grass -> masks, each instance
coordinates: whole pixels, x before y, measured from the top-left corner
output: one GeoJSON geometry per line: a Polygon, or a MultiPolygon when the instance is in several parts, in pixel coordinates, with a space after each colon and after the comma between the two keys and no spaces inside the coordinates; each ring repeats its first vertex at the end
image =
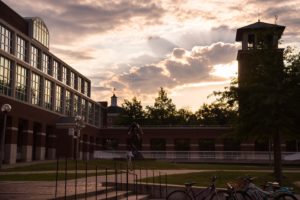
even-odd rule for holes
{"type": "MultiPolygon", "coordinates": [[[[146,160],[142,160],[138,161],[134,161],[134,167],[137,169],[162,169],[160,170],[167,169],[202,169],[223,170],[227,169],[236,170],[246,170],[267,169],[271,169],[270,165],[266,165],[232,164],[214,164],[192,163],[173,163],[164,161],[146,160]]],[[[100,169],[112,169],[116,166],[125,170],[127,162],[123,160],[92,160],[88,162],[87,168],[90,170],[95,170],[96,166],[100,169]]],[[[0,170],[3,171],[55,171],[57,163],[55,161],[48,163],[42,163],[19,167],[8,169],[0,170]]],[[[75,170],[75,160],[69,160],[67,164],[69,170],[75,170]]],[[[86,166],[86,161],[78,161],[78,170],[85,170],[86,166]]],[[[59,170],[64,170],[65,166],[65,161],[60,159],[59,164],[59,170]]]]}
{"type": "MultiPolygon", "coordinates": [[[[247,175],[254,177],[257,177],[254,182],[258,186],[262,185],[268,181],[274,181],[274,177],[272,173],[260,172],[240,172],[236,171],[231,172],[225,171],[216,171],[214,172],[202,172],[182,174],[173,175],[169,175],[167,178],[168,185],[169,184],[183,185],[186,182],[196,182],[197,186],[205,187],[209,186],[210,182],[212,176],[218,176],[216,183],[217,187],[226,187],[226,183],[230,181],[235,181],[239,177],[247,175]]],[[[284,173],[284,179],[283,186],[288,186],[294,188],[296,193],[300,193],[300,188],[293,183],[300,180],[300,173],[284,173]]],[[[164,185],[165,183],[165,175],[160,178],[158,176],[154,178],[154,182],[159,183],[160,179],[164,185]]],[[[153,182],[153,178],[148,178],[147,182],[153,182]]],[[[142,179],[142,181],[146,181],[146,179],[142,179]]]]}

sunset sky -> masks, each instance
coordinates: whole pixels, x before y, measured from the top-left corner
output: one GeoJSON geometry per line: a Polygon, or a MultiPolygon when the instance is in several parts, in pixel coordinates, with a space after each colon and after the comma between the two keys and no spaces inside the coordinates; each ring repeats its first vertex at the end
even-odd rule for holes
{"type": "Polygon", "coordinates": [[[230,78],[236,75],[237,69],[236,57],[240,44],[235,42],[235,33],[237,28],[253,23],[259,19],[264,22],[275,23],[275,15],[279,16],[277,23],[286,27],[282,41],[282,48],[288,45],[300,47],[300,0],[171,0],[24,0],[20,1],[12,0],[3,1],[24,17],[40,17],[44,20],[50,31],[50,51],[74,68],[92,80],[92,98],[97,101],[109,101],[114,87],[120,103],[125,99],[131,99],[134,95],[146,105],[152,105],[160,87],[164,87],[178,108],[188,108],[194,111],[199,108],[202,103],[213,101],[206,97],[215,90],[221,90],[230,83],[230,78]]]}

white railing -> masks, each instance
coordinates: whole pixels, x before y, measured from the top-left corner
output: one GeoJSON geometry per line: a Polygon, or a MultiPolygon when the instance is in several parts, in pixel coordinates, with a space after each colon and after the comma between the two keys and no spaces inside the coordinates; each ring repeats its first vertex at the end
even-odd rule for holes
{"type": "MultiPolygon", "coordinates": [[[[144,157],[148,159],[169,160],[187,160],[191,161],[204,160],[245,160],[252,161],[250,160],[263,161],[268,161],[273,160],[273,152],[248,151],[141,151],[144,157]]],[[[129,151],[94,151],[94,158],[99,159],[118,159],[122,158],[126,159],[127,153],[129,151]]],[[[294,155],[296,152],[282,152],[282,156],[283,160],[286,156],[294,155]]]]}

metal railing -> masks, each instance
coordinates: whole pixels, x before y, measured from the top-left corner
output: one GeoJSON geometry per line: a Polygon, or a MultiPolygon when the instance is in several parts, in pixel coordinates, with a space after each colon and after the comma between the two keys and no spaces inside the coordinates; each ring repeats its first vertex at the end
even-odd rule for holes
{"type": "Polygon", "coordinates": [[[131,170],[128,169],[127,160],[115,162],[114,167],[109,168],[99,168],[93,160],[89,161],[85,161],[69,160],[65,158],[57,159],[55,167],[56,168],[55,177],[54,195],[53,199],[87,199],[93,196],[96,200],[98,195],[102,194],[106,200],[112,198],[112,195],[108,193],[114,193],[114,199],[118,199],[119,191],[125,191],[126,199],[128,199],[130,195],[134,195],[137,200],[139,194],[146,194],[161,198],[166,196],[168,191],[167,174],[164,174],[157,170],[143,169],[139,168],[139,169],[134,168],[131,170]],[[146,181],[141,182],[142,178],[146,181]],[[78,167],[80,161],[81,167],[78,167]],[[101,170],[103,174],[99,174],[101,170]]]}
{"type": "MultiPolygon", "coordinates": [[[[179,160],[183,159],[192,161],[203,160],[242,160],[255,161],[253,160],[260,161],[268,161],[273,160],[273,152],[263,151],[140,151],[146,159],[169,160],[179,160]]],[[[113,151],[94,151],[94,159],[126,159],[127,151],[113,151]]],[[[282,156],[283,158],[290,155],[297,153],[295,152],[282,152],[282,156]]]]}

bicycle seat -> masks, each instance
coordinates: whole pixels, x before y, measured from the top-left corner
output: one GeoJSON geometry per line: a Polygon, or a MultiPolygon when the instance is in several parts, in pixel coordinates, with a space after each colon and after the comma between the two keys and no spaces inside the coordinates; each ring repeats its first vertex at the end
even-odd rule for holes
{"type": "Polygon", "coordinates": [[[187,187],[190,187],[196,184],[196,182],[187,182],[183,184],[187,187]]]}

